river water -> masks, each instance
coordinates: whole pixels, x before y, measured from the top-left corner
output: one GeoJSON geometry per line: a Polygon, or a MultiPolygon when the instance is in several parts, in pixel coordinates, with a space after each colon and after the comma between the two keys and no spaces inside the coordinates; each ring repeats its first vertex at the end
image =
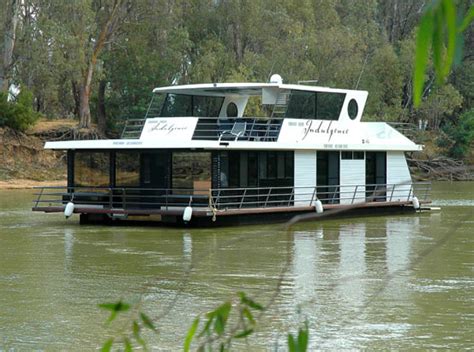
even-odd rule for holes
{"type": "Polygon", "coordinates": [[[243,291],[260,303],[267,304],[275,292],[282,270],[283,279],[274,302],[260,319],[256,334],[234,346],[238,350],[285,350],[287,332],[294,332],[303,321],[309,321],[310,350],[373,349],[474,349],[474,183],[435,183],[432,192],[433,205],[441,207],[441,211],[422,214],[369,217],[302,223],[285,232],[280,225],[237,227],[213,229],[182,229],[146,227],[79,226],[77,216],[66,221],[61,214],[31,213],[32,191],[0,191],[0,350],[89,350],[99,347],[109,336],[120,335],[120,330],[130,322],[126,316],[110,325],[106,326],[107,313],[96,306],[100,303],[122,300],[134,303],[154,319],[159,331],[158,335],[144,334],[149,346],[153,350],[181,350],[185,335],[194,318],[243,291]]]}

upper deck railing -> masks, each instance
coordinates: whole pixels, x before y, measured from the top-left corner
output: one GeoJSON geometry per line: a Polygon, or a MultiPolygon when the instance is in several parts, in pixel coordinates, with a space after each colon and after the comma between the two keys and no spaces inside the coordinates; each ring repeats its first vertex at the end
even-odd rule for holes
{"type": "MultiPolygon", "coordinates": [[[[250,118],[246,117],[238,118],[213,118],[206,117],[199,118],[192,139],[197,140],[241,141],[259,141],[272,142],[277,141],[281,128],[283,122],[283,118],[250,118]]],[[[139,139],[147,119],[128,119],[125,123],[121,136],[122,139],[139,139]]]]}
{"type": "Polygon", "coordinates": [[[192,139],[195,140],[208,140],[231,141],[250,141],[273,142],[277,141],[281,128],[283,122],[283,118],[250,118],[245,117],[241,118],[200,118],[196,126],[192,139]]]}

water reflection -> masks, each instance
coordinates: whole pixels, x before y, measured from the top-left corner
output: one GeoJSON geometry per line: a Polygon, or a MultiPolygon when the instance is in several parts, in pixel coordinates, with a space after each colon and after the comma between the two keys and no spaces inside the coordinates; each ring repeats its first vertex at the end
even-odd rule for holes
{"type": "Polygon", "coordinates": [[[185,270],[189,270],[192,264],[192,250],[193,248],[192,237],[190,233],[184,233],[183,236],[183,254],[185,270]]]}
{"type": "Polygon", "coordinates": [[[72,229],[70,228],[65,228],[64,233],[64,243],[65,261],[64,259],[65,267],[65,271],[69,271],[71,269],[72,265],[73,255],[74,237],[74,233],[72,229]]]}
{"type": "Polygon", "coordinates": [[[341,225],[339,231],[339,247],[340,257],[338,271],[339,269],[340,284],[337,286],[338,296],[343,298],[343,302],[348,305],[357,306],[362,305],[365,295],[365,286],[363,280],[366,273],[366,244],[365,240],[366,232],[366,227],[364,223],[357,223],[359,224],[341,225]]]}
{"type": "MultiPolygon", "coordinates": [[[[292,275],[294,282],[293,290],[295,303],[300,305],[310,302],[321,302],[325,300],[317,296],[322,284],[328,282],[339,305],[346,305],[350,307],[362,306],[373,289],[373,284],[375,279],[387,278],[395,274],[401,274],[403,270],[409,268],[411,255],[410,250],[412,242],[419,230],[419,217],[406,217],[404,218],[387,218],[383,227],[378,223],[374,226],[368,221],[357,223],[341,224],[336,228],[322,224],[314,231],[295,231],[293,239],[293,252],[292,275]]],[[[400,280],[396,280],[397,286],[401,284],[400,280]]]]}

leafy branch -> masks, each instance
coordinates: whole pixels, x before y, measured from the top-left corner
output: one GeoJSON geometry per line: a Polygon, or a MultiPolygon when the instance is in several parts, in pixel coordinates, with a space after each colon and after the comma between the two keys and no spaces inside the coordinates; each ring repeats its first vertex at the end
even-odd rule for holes
{"type": "Polygon", "coordinates": [[[450,72],[453,65],[459,64],[462,59],[462,52],[464,40],[463,33],[474,19],[474,5],[472,5],[465,16],[458,20],[457,15],[456,3],[452,0],[433,0],[426,8],[421,18],[417,33],[416,44],[415,62],[413,76],[413,86],[414,92],[413,99],[415,107],[419,106],[421,102],[425,80],[425,75],[427,68],[431,50],[433,54],[433,62],[437,83],[440,84],[444,83],[450,72]]]}

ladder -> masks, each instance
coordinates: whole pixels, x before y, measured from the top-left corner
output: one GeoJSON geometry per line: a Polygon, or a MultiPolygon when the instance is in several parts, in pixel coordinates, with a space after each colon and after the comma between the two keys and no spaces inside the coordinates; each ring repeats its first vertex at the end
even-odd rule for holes
{"type": "Polygon", "coordinates": [[[284,118],[286,115],[289,102],[290,98],[291,92],[287,91],[283,91],[278,94],[278,95],[273,108],[271,118],[284,118]]]}
{"type": "Polygon", "coordinates": [[[122,139],[139,139],[143,129],[146,119],[144,118],[142,119],[126,119],[124,127],[122,131],[121,138],[122,139]]]}

